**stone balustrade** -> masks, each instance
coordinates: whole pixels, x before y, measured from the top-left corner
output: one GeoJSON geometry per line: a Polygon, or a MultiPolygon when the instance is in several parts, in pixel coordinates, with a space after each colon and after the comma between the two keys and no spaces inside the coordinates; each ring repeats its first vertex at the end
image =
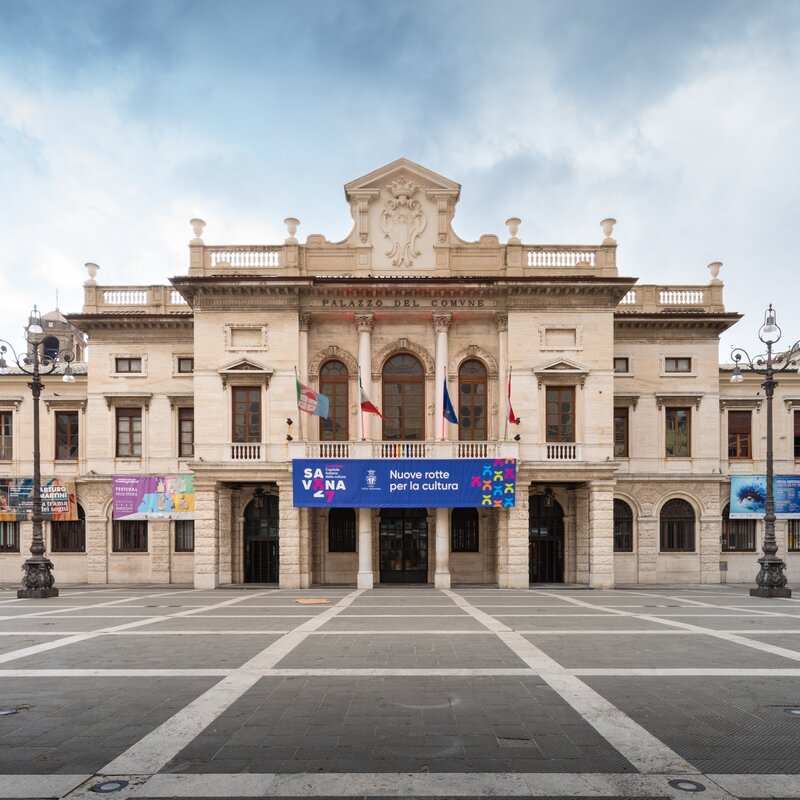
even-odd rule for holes
{"type": "Polygon", "coordinates": [[[628,312],[649,313],[671,311],[724,312],[721,282],[705,286],[691,285],[638,285],[630,290],[619,303],[617,310],[622,313],[628,312]]]}
{"type": "Polygon", "coordinates": [[[127,311],[158,314],[171,313],[186,313],[189,309],[188,304],[178,291],[169,285],[131,286],[118,285],[112,286],[84,285],[84,313],[122,312],[127,311]]]}

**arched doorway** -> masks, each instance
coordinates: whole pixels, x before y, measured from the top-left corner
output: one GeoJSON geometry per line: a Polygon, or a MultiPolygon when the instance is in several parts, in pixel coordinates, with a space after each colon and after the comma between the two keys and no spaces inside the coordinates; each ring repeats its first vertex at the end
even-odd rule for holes
{"type": "Polygon", "coordinates": [[[244,579],[246,583],[279,583],[279,533],[278,496],[264,494],[262,489],[257,489],[251,502],[246,506],[244,514],[244,579]]]}
{"type": "Polygon", "coordinates": [[[380,579],[382,583],[426,583],[428,579],[428,534],[427,509],[382,509],[380,513],[379,539],[380,543],[380,579]]]}
{"type": "Polygon", "coordinates": [[[563,509],[551,494],[549,493],[531,495],[529,499],[529,579],[531,583],[559,583],[564,581],[564,534],[563,509]]]}

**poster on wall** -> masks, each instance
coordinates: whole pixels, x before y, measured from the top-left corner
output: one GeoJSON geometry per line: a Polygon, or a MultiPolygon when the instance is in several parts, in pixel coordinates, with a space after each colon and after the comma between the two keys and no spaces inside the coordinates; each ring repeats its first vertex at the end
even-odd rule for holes
{"type": "Polygon", "coordinates": [[[132,476],[114,476],[112,481],[113,513],[113,520],[194,520],[194,475],[153,476],[132,476]]]}
{"type": "MultiPolygon", "coordinates": [[[[766,475],[758,476],[731,476],[730,519],[762,519],[765,513],[767,488],[766,475]]],[[[776,517],[784,519],[800,518],[800,475],[774,475],[773,480],[773,489],[776,517]]]]}
{"type": "Polygon", "coordinates": [[[382,460],[352,459],[343,460],[297,459],[293,460],[293,506],[299,507],[396,508],[477,507],[507,508],[515,506],[516,459],[420,459],[382,460]]]}
{"type": "MultiPolygon", "coordinates": [[[[77,521],[77,509],[75,485],[73,481],[67,481],[57,478],[46,478],[41,481],[42,511],[43,519],[50,521],[77,521]]],[[[0,479],[0,521],[9,522],[29,520],[33,511],[33,478],[19,478],[17,479],[0,479]]]]}

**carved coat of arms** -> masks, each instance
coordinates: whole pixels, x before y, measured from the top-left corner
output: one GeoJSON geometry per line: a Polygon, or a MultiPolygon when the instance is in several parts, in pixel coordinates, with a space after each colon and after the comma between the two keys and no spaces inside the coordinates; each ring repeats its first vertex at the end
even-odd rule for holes
{"type": "Polygon", "coordinates": [[[413,195],[420,188],[404,176],[387,186],[394,196],[386,202],[380,218],[380,225],[385,237],[392,244],[385,254],[391,259],[393,266],[413,266],[413,259],[420,256],[420,252],[417,248],[417,240],[426,227],[426,216],[420,201],[413,199],[413,195]]]}

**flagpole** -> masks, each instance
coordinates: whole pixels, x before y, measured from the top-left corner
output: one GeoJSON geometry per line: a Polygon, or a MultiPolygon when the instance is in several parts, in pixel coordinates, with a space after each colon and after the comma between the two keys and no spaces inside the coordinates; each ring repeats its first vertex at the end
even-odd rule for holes
{"type": "Polygon", "coordinates": [[[443,367],[443,376],[444,374],[442,393],[442,406],[441,429],[441,441],[445,441],[445,418],[444,414],[445,410],[444,403],[444,395],[446,388],[446,367],[443,367]]]}
{"type": "Polygon", "coordinates": [[[362,387],[360,366],[359,364],[358,371],[358,399],[357,399],[359,419],[361,432],[361,440],[365,442],[364,412],[361,406],[361,391],[362,387]]]}
{"type": "Polygon", "coordinates": [[[509,366],[507,374],[507,395],[506,410],[504,428],[504,441],[508,441],[508,427],[510,412],[510,395],[511,373],[511,367],[509,366]]]}

